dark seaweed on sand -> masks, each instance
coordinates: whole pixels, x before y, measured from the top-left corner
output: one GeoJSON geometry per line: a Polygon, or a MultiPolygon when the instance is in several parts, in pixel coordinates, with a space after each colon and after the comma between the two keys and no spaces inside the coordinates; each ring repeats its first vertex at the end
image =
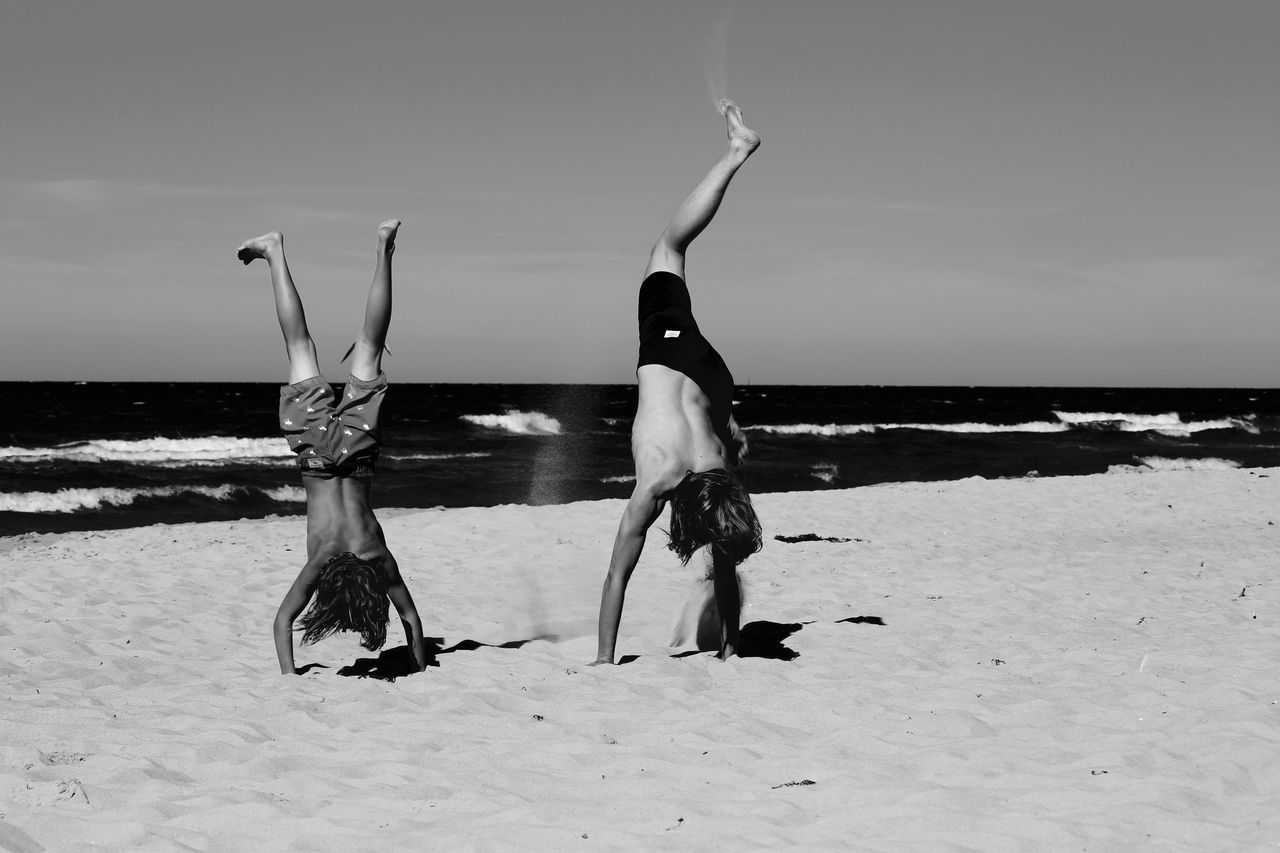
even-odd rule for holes
{"type": "Polygon", "coordinates": [[[844,543],[852,541],[864,541],[860,539],[852,539],[844,537],[825,536],[821,536],[815,533],[809,533],[792,536],[775,535],[773,539],[786,543],[794,543],[819,541],[840,543],[844,543]]]}

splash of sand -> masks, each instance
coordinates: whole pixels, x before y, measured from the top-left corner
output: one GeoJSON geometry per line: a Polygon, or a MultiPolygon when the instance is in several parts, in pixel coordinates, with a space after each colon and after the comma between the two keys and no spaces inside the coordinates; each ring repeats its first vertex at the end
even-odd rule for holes
{"type": "Polygon", "coordinates": [[[721,103],[726,97],[727,89],[727,71],[729,27],[731,15],[727,9],[722,17],[717,21],[706,43],[704,68],[707,85],[713,103],[723,115],[724,109],[721,103]]]}

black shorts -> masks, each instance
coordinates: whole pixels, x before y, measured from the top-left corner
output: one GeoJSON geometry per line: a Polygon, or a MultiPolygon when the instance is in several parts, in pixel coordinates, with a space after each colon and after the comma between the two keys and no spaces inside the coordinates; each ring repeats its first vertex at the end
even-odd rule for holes
{"type": "Polygon", "coordinates": [[[685,281],[675,273],[660,271],[649,275],[641,285],[638,304],[639,349],[638,367],[648,364],[659,364],[681,373],[695,382],[709,399],[711,422],[723,440],[727,440],[728,424],[732,414],[733,377],[721,356],[700,332],[692,313],[690,295],[685,281]]]}

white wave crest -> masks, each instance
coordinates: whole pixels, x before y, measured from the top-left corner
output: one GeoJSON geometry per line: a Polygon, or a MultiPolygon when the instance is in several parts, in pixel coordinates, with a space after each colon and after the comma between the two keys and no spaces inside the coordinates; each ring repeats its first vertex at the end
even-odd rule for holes
{"type": "Polygon", "coordinates": [[[828,424],[824,425],[808,424],[752,426],[747,429],[782,435],[798,435],[841,436],[889,430],[914,430],[939,432],[980,434],[989,433],[1036,432],[1040,433],[1065,432],[1070,428],[1064,423],[1040,422],[1029,422],[1018,424],[996,424],[967,422],[950,424],[906,423],[848,424],[828,424]]]}
{"type": "Polygon", "coordinates": [[[980,422],[946,423],[789,424],[751,426],[746,429],[780,435],[808,435],[836,437],[890,430],[909,430],[969,434],[1026,433],[1062,433],[1073,429],[1106,428],[1130,432],[1154,432],[1171,436],[1186,436],[1200,431],[1235,429],[1256,434],[1260,432],[1253,415],[1201,421],[1184,422],[1177,413],[1150,414],[1054,411],[1057,421],[1035,421],[1012,424],[996,424],[980,422]]]}
{"type": "Polygon", "coordinates": [[[284,486],[271,489],[260,490],[271,500],[288,503],[305,503],[307,499],[306,493],[304,487],[292,486],[284,486]]]}
{"type": "Polygon", "coordinates": [[[634,475],[621,475],[617,476],[611,476],[600,478],[598,482],[605,483],[627,483],[636,481],[634,475]]]}
{"type": "Polygon", "coordinates": [[[1143,457],[1137,459],[1139,465],[1112,465],[1107,469],[1107,474],[1125,474],[1176,471],[1219,471],[1237,469],[1241,465],[1235,461],[1218,458],[1185,458],[1143,457]]]}
{"type": "Polygon", "coordinates": [[[1258,434],[1260,430],[1254,422],[1255,416],[1184,422],[1177,412],[1153,414],[1054,411],[1055,416],[1064,423],[1079,427],[1104,426],[1127,432],[1139,432],[1152,431],[1169,436],[1183,436],[1202,431],[1236,429],[1258,434]]]}
{"type": "Polygon", "coordinates": [[[480,458],[489,457],[494,454],[487,452],[458,452],[452,453],[410,454],[386,454],[384,458],[399,460],[416,460],[435,461],[468,458],[480,458]]]}
{"type": "Polygon", "coordinates": [[[860,424],[850,425],[833,423],[824,425],[812,424],[766,425],[753,425],[745,428],[749,430],[779,435],[806,435],[839,436],[863,433],[874,432],[878,426],[871,424],[860,424]]]}
{"type": "Polygon", "coordinates": [[[561,431],[561,425],[556,419],[538,411],[526,412],[515,410],[507,410],[504,414],[462,415],[462,419],[479,426],[502,430],[512,434],[523,435],[558,435],[561,431]]]}
{"type": "Polygon", "coordinates": [[[161,437],[137,440],[93,440],[40,448],[0,447],[0,461],[22,463],[47,461],[161,463],[211,463],[271,461],[292,457],[292,453],[283,438],[243,438],[212,436],[200,438],[178,439],[161,437]]]}
{"type": "Polygon", "coordinates": [[[51,492],[0,493],[0,511],[34,513],[61,513],[97,509],[107,506],[127,506],[143,498],[163,498],[187,495],[199,495],[219,501],[228,501],[242,495],[259,494],[271,500],[284,503],[303,503],[306,499],[304,488],[291,486],[268,489],[247,488],[229,485],[217,486],[169,486],[134,489],[109,487],[95,488],[69,488],[51,492]]]}
{"type": "Polygon", "coordinates": [[[812,476],[830,484],[834,483],[839,473],[839,466],[834,463],[819,462],[811,466],[810,472],[812,476]]]}

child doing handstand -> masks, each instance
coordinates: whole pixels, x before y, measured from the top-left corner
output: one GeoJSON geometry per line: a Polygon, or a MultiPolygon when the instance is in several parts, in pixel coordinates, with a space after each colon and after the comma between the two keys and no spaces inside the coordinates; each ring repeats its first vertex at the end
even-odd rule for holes
{"type": "Polygon", "coordinates": [[[392,308],[391,261],[400,220],[383,221],[378,230],[375,270],[367,301],[363,327],[352,349],[351,374],[339,398],[320,374],[316,349],[307,327],[303,307],[287,266],[281,232],[272,232],[244,243],[236,254],[246,265],[261,257],[268,262],[276,309],[289,360],[289,384],[281,389],[279,408],[280,426],[297,458],[307,499],[307,561],[282,601],[274,621],[274,639],[282,674],[296,674],[292,636],[294,623],[301,613],[302,643],[312,643],[339,631],[359,632],[364,647],[375,651],[385,643],[388,621],[388,598],[397,610],[418,672],[426,667],[426,652],[419,615],[369,502],[374,468],[381,441],[379,414],[388,383],[380,367],[392,308]]]}

